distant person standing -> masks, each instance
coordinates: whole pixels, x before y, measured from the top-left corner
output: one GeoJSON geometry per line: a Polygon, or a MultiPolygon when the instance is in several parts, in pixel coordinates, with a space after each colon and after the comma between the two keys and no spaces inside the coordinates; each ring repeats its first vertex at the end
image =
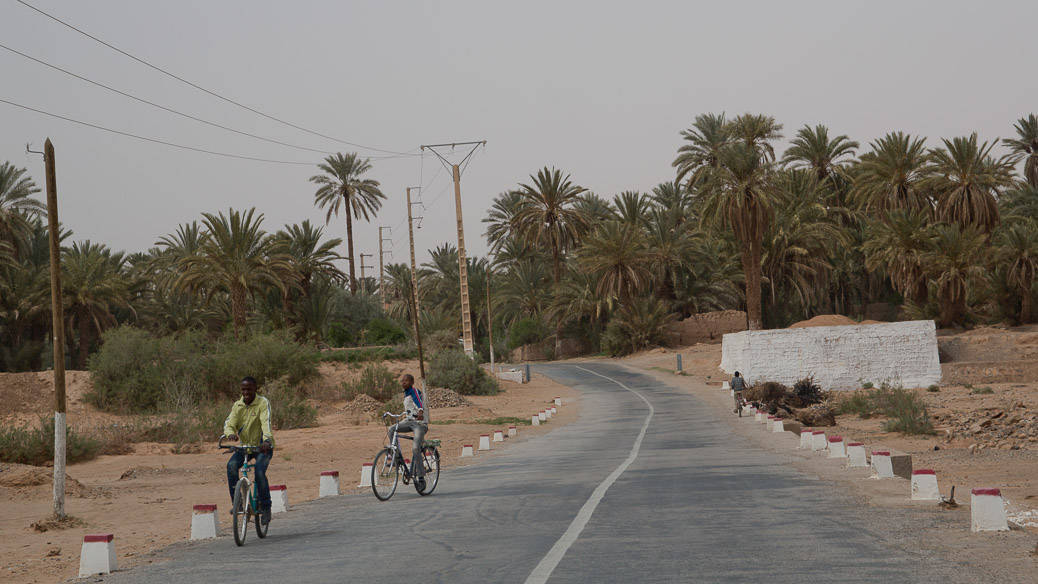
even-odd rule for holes
{"type": "Polygon", "coordinates": [[[734,404],[735,406],[734,413],[741,414],[741,406],[746,385],[744,378],[741,376],[740,372],[736,371],[731,381],[731,388],[734,393],[734,404]]]}

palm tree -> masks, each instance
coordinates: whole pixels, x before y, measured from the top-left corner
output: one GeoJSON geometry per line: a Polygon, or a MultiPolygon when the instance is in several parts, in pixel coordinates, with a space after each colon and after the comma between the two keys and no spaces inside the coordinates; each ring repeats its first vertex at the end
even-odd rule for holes
{"type": "Polygon", "coordinates": [[[837,177],[846,177],[846,165],[853,158],[859,143],[851,140],[845,135],[840,135],[830,140],[827,127],[819,123],[813,129],[806,125],[798,131],[790,146],[783,155],[782,163],[791,168],[805,168],[813,170],[820,184],[828,179],[835,185],[837,177]]]}
{"type": "Polygon", "coordinates": [[[598,281],[595,293],[608,298],[616,298],[623,304],[627,303],[635,293],[646,287],[651,277],[649,266],[649,254],[646,248],[644,232],[639,226],[615,220],[606,223],[595,230],[586,238],[580,251],[580,267],[593,275],[598,281]]]}
{"type": "Polygon", "coordinates": [[[20,169],[7,162],[3,162],[0,166],[0,241],[5,241],[11,244],[13,257],[17,259],[25,238],[31,228],[29,221],[33,215],[45,212],[46,208],[41,202],[29,197],[40,190],[26,174],[26,169],[20,169]]]}
{"type": "Polygon", "coordinates": [[[682,139],[689,143],[678,148],[678,155],[672,163],[677,170],[677,181],[688,177],[688,185],[693,186],[703,182],[707,175],[720,165],[721,151],[730,143],[732,131],[723,114],[702,114],[696,117],[692,127],[681,132],[682,139]]]}
{"type": "Polygon", "coordinates": [[[910,135],[895,131],[869,144],[872,150],[861,157],[854,171],[854,181],[851,194],[866,213],[884,215],[893,209],[932,210],[932,205],[928,194],[922,186],[927,170],[927,156],[924,144],[925,138],[912,139],[910,135]]]}
{"type": "Polygon", "coordinates": [[[500,280],[495,291],[495,307],[504,323],[509,326],[524,318],[539,318],[549,302],[549,288],[546,281],[548,277],[542,262],[520,262],[512,267],[500,280]]]}
{"type": "Polygon", "coordinates": [[[497,251],[514,232],[515,217],[523,203],[523,195],[518,191],[513,190],[504,192],[496,197],[482,222],[488,225],[484,234],[493,251],[497,251]]]}
{"type": "Polygon", "coordinates": [[[203,223],[207,231],[207,236],[196,254],[184,257],[179,263],[180,273],[177,279],[177,285],[191,292],[202,290],[211,297],[214,291],[223,291],[229,295],[234,329],[237,336],[246,325],[249,297],[268,288],[274,288],[284,294],[293,268],[289,258],[281,254],[271,253],[271,240],[261,228],[263,214],[257,215],[254,207],[243,213],[232,209],[226,214],[203,213],[203,223]]]}
{"type": "Polygon", "coordinates": [[[772,179],[771,164],[765,160],[766,156],[750,143],[739,141],[722,150],[719,169],[712,176],[704,191],[704,218],[713,223],[730,228],[740,245],[745,279],[748,328],[753,331],[763,328],[761,305],[761,281],[762,239],[769,228],[774,215],[772,206],[775,190],[772,179]]]}
{"type": "Polygon", "coordinates": [[[782,138],[781,132],[783,125],[775,121],[774,117],[761,114],[752,114],[746,113],[732,120],[730,124],[732,138],[741,141],[756,151],[763,161],[774,162],[776,158],[774,148],[770,142],[782,138]]]}
{"type": "Polygon", "coordinates": [[[649,214],[645,231],[647,245],[649,268],[653,276],[657,297],[673,301],[677,299],[675,287],[681,273],[690,267],[694,241],[694,233],[690,223],[682,221],[681,215],[677,211],[657,207],[649,214]]]}
{"type": "Polygon", "coordinates": [[[930,248],[931,232],[927,214],[920,210],[897,209],[889,212],[886,221],[876,221],[870,225],[868,236],[862,247],[866,260],[865,267],[871,271],[882,269],[887,273],[895,289],[907,299],[919,306],[925,305],[928,297],[925,262],[924,258],[930,248]]]}
{"type": "Polygon", "coordinates": [[[575,210],[584,220],[587,225],[593,225],[615,218],[614,210],[608,201],[593,192],[584,192],[577,200],[574,206],[575,210]]]}
{"type": "Polygon", "coordinates": [[[344,258],[333,250],[342,243],[342,239],[335,238],[321,242],[324,229],[312,225],[309,220],[305,220],[300,224],[289,225],[275,235],[274,246],[288,257],[300,285],[303,298],[309,298],[310,285],[315,277],[322,276],[338,283],[345,279],[345,274],[333,263],[344,258]]]}
{"type": "Polygon", "coordinates": [[[73,366],[85,370],[90,347],[105,329],[116,324],[115,310],[120,307],[130,309],[129,299],[130,295],[129,283],[122,273],[125,261],[122,253],[112,253],[106,246],[85,241],[75,243],[62,253],[62,291],[67,330],[78,332],[77,349],[73,366]]]}
{"type": "Polygon", "coordinates": [[[381,199],[387,198],[379,189],[380,184],[377,180],[360,178],[373,167],[367,159],[362,159],[355,153],[329,155],[318,168],[325,173],[311,177],[310,182],[320,185],[314,196],[314,204],[321,208],[327,207],[326,225],[334,213],[337,217],[341,209],[346,217],[346,223],[350,287],[353,294],[357,292],[354,258],[353,216],[369,221],[381,207],[381,199]]]}
{"type": "Polygon", "coordinates": [[[998,238],[997,258],[1007,266],[1007,281],[1017,287],[1021,302],[1019,318],[1020,324],[1027,324],[1031,319],[1031,305],[1033,284],[1038,273],[1038,223],[1033,219],[1025,219],[1014,223],[999,231],[998,238]]]}
{"type": "Polygon", "coordinates": [[[1018,135],[1017,139],[1004,139],[1003,143],[1015,153],[1022,155],[1025,159],[1024,174],[1029,186],[1038,189],[1038,116],[1032,113],[1028,117],[1019,119],[1014,127],[1018,135]]]}
{"type": "Polygon", "coordinates": [[[937,217],[945,222],[955,222],[964,227],[974,226],[988,234],[1000,222],[997,201],[999,193],[1014,184],[1013,171],[1014,157],[1004,156],[996,159],[990,155],[997,141],[978,144],[977,133],[970,136],[942,140],[946,148],[930,149],[929,175],[923,182],[924,187],[932,192],[937,201],[937,217]]]}
{"type": "Polygon", "coordinates": [[[942,326],[949,326],[961,322],[966,312],[968,296],[976,285],[983,282],[987,274],[984,262],[988,246],[988,239],[985,233],[974,227],[963,228],[955,224],[937,224],[935,228],[929,251],[923,255],[923,261],[935,288],[940,307],[940,319],[942,326]]]}
{"type": "Polygon", "coordinates": [[[1016,218],[1027,218],[1038,219],[1038,187],[1034,187],[1024,183],[1015,188],[1008,190],[999,197],[1000,216],[1007,221],[1016,218]]]}
{"type": "Polygon", "coordinates": [[[551,251],[553,283],[557,284],[561,278],[561,258],[563,253],[575,244],[587,226],[585,219],[575,208],[580,195],[587,190],[583,187],[572,183],[568,174],[564,176],[558,169],[545,167],[530,177],[532,184],[519,184],[523,199],[523,205],[514,218],[521,237],[551,251]]]}
{"type": "Polygon", "coordinates": [[[640,225],[644,224],[650,205],[648,197],[636,191],[625,191],[614,197],[613,201],[613,205],[615,209],[615,216],[622,221],[633,224],[640,225]]]}

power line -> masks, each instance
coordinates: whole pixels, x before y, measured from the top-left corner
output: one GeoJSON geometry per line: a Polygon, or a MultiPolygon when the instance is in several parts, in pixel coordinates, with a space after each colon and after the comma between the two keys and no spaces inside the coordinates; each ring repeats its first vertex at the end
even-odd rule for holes
{"type": "Polygon", "coordinates": [[[312,162],[287,161],[248,156],[211,150],[203,148],[179,144],[159,139],[139,135],[98,125],[38,109],[0,98],[0,102],[16,107],[51,117],[88,127],[148,142],[160,144],[180,149],[230,158],[280,164],[313,166],[312,162]]]}
{"type": "Polygon", "coordinates": [[[73,77],[136,101],[146,104],[151,106],[195,121],[204,124],[238,134],[267,142],[302,150],[324,154],[329,154],[333,152],[293,144],[257,135],[194,116],[131,94],[96,81],[47,62],[2,44],[0,44],[1,48],[35,62],[73,77]]]}
{"type": "Polygon", "coordinates": [[[417,156],[417,154],[390,150],[369,146],[345,140],[324,134],[287,121],[263,112],[208,89],[179,76],[115,46],[22,0],[16,0],[21,4],[58,23],[104,46],[165,75],[221,100],[271,120],[307,133],[337,142],[363,149],[404,156],[417,156]]]}

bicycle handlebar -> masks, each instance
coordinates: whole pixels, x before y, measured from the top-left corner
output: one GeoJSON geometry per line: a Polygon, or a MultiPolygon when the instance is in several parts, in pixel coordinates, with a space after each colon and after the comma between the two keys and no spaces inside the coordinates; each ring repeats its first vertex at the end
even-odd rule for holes
{"type": "Polygon", "coordinates": [[[259,447],[252,445],[224,445],[223,440],[227,437],[223,434],[219,439],[218,444],[218,448],[230,451],[236,450],[240,450],[248,454],[259,452],[259,447]]]}

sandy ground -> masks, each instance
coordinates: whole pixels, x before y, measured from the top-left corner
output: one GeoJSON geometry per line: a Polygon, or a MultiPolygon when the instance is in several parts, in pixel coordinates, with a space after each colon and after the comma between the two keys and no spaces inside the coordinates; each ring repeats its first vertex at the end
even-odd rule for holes
{"type": "MultiPolygon", "coordinates": [[[[982,449],[975,448],[977,437],[958,433],[948,434],[949,429],[961,427],[958,420],[985,419],[1009,406],[1011,415],[1026,420],[1038,417],[1038,384],[991,384],[994,393],[989,395],[973,395],[968,388],[958,386],[942,387],[938,393],[919,391],[936,420],[937,436],[909,436],[881,431],[882,418],[863,419],[849,415],[837,415],[837,426],[824,428],[829,433],[843,435],[845,439],[865,442],[868,449],[889,450],[911,454],[914,469],[932,469],[937,470],[941,491],[947,496],[952,486],[956,487],[956,501],[968,503],[970,488],[996,487],[1001,489],[1012,514],[1022,516],[1030,511],[1033,515],[1031,531],[1038,534],[1038,441],[1027,437],[1006,439],[1001,447],[982,449]]],[[[626,364],[681,382],[690,388],[707,386],[711,390],[697,391],[696,395],[719,407],[730,408],[732,403],[728,393],[718,390],[724,374],[718,369],[721,353],[720,344],[699,344],[691,347],[647,351],[626,359],[626,364]],[[673,376],[677,355],[681,352],[685,376],[673,376]]]]}
{"type": "MultiPolygon", "coordinates": [[[[145,553],[189,537],[192,505],[217,503],[223,532],[227,533],[229,503],[225,467],[226,455],[215,449],[197,454],[170,455],[170,444],[135,444],[135,454],[103,457],[68,467],[69,484],[66,511],[83,523],[74,527],[40,532],[31,525],[49,516],[51,507],[51,469],[7,464],[0,465],[0,558],[0,582],[54,582],[76,577],[83,533],[114,532],[120,568],[132,567],[135,563],[155,561],[145,553]]],[[[287,484],[290,505],[317,498],[320,471],[338,469],[343,492],[367,496],[371,490],[357,488],[363,462],[369,462],[385,441],[384,425],[333,402],[322,404],[319,427],[276,432],[278,448],[268,474],[271,484],[287,484]]],[[[503,392],[496,396],[468,396],[469,405],[433,410],[429,437],[442,439],[441,455],[447,472],[440,480],[449,480],[449,468],[461,464],[476,464],[487,456],[459,460],[462,444],[478,444],[479,435],[508,427],[474,423],[478,420],[512,416],[527,419],[559,395],[565,404],[548,424],[536,427],[521,424],[518,437],[492,446],[507,449],[509,442],[547,432],[577,419],[579,393],[536,374],[530,384],[521,385],[502,381],[503,392]]],[[[36,418],[50,409],[47,395],[40,396],[35,378],[17,385],[17,409],[3,412],[3,423],[36,418]]],[[[119,417],[96,413],[79,401],[90,380],[70,383],[70,424],[77,428],[119,417]]],[[[341,379],[324,370],[326,383],[333,388],[341,379]]],[[[19,375],[38,376],[42,386],[49,382],[49,373],[19,375]]],[[[329,367],[342,376],[350,375],[349,367],[329,367]]],[[[0,375],[0,390],[16,384],[0,375]]],[[[390,366],[395,371],[411,367],[407,362],[390,366]]],[[[84,372],[74,372],[72,377],[81,378],[84,372]]]]}

